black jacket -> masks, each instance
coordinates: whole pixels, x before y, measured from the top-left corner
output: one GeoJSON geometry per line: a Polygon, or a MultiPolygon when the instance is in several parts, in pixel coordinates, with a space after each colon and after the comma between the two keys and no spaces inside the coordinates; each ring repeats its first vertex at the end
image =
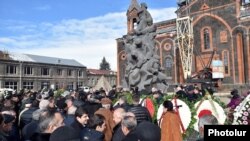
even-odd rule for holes
{"type": "Polygon", "coordinates": [[[25,125],[23,129],[22,130],[23,139],[25,140],[29,140],[32,135],[37,132],[39,122],[35,120],[32,120],[29,124],[25,125]]]}
{"type": "Polygon", "coordinates": [[[135,130],[133,130],[129,132],[122,141],[139,141],[140,139],[138,137],[137,132],[136,134],[135,130]]]}
{"type": "Polygon", "coordinates": [[[75,129],[75,132],[79,132],[78,133],[80,136],[81,132],[84,128],[84,126],[75,119],[73,123],[72,122],[71,127],[75,129]]]}
{"type": "Polygon", "coordinates": [[[82,140],[80,141],[103,141],[104,139],[104,134],[101,132],[97,131],[93,129],[85,128],[86,129],[82,130],[81,134],[81,138],[82,140]]]}
{"type": "Polygon", "coordinates": [[[113,130],[115,132],[113,134],[112,141],[122,141],[123,140],[125,136],[123,132],[122,131],[121,124],[118,124],[118,126],[117,124],[113,130]]]}
{"type": "Polygon", "coordinates": [[[26,125],[32,121],[32,116],[33,112],[37,110],[39,108],[32,107],[28,109],[29,110],[24,111],[20,117],[20,125],[21,129],[26,125]]]}
{"type": "Polygon", "coordinates": [[[34,133],[31,138],[31,141],[49,141],[50,137],[51,134],[49,133],[34,133]]]}
{"type": "Polygon", "coordinates": [[[130,112],[134,113],[135,116],[138,124],[143,121],[150,121],[151,123],[152,119],[149,112],[146,107],[142,107],[141,105],[134,105],[127,111],[130,112]]]}

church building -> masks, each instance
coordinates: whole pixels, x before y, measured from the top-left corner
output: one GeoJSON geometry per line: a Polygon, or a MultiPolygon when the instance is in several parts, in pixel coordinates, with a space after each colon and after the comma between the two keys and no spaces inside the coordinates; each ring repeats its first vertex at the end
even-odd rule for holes
{"type": "MultiPolygon", "coordinates": [[[[233,85],[244,86],[250,83],[250,45],[249,41],[250,37],[250,0],[177,0],[177,11],[176,9],[177,18],[156,23],[154,23],[157,27],[157,34],[155,38],[156,42],[155,47],[157,50],[160,57],[160,63],[162,68],[168,79],[168,83],[171,85],[177,85],[175,84],[185,83],[185,78],[183,71],[183,63],[181,62],[180,49],[180,45],[178,42],[178,27],[179,29],[178,21],[185,17],[189,17],[192,28],[192,48],[193,46],[192,58],[191,75],[201,70],[212,60],[220,60],[223,64],[223,73],[222,86],[229,87],[233,85]]],[[[118,63],[117,74],[117,83],[122,86],[123,84],[126,65],[126,54],[122,40],[122,38],[117,38],[117,59],[118,63]]],[[[127,33],[123,33],[126,34],[132,32],[136,26],[137,22],[138,12],[141,8],[138,0],[132,0],[127,11],[127,33]]]]}

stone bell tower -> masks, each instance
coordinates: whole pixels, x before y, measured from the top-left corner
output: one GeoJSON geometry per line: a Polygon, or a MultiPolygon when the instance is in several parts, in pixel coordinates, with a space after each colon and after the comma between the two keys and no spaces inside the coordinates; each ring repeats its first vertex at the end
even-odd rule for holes
{"type": "Polygon", "coordinates": [[[139,4],[138,4],[137,0],[131,0],[130,6],[129,7],[127,11],[127,32],[130,33],[134,30],[137,24],[138,18],[138,11],[140,11],[140,9],[141,9],[139,4]]]}

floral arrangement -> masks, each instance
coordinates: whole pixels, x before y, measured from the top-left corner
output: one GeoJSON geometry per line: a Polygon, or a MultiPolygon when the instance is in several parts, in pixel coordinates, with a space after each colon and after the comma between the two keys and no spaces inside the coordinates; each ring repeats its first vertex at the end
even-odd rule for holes
{"type": "Polygon", "coordinates": [[[234,119],[233,124],[236,125],[250,125],[250,95],[248,95],[235,109],[234,115],[234,119]]]}
{"type": "MultiPolygon", "coordinates": [[[[220,115],[224,113],[223,108],[225,108],[225,104],[217,98],[212,96],[205,96],[207,97],[200,98],[195,101],[192,102],[190,101],[186,98],[178,98],[182,101],[186,103],[190,110],[185,112],[191,112],[191,121],[189,121],[189,124],[187,128],[186,129],[185,133],[183,133],[183,139],[187,139],[191,136],[198,134],[198,133],[195,129],[196,124],[198,120],[197,119],[197,107],[195,107],[196,102],[202,100],[202,101],[210,99],[213,100],[216,106],[214,107],[217,108],[220,104],[222,111],[221,110],[217,113],[220,115]]],[[[174,95],[163,95],[161,103],[165,100],[172,100],[174,97],[174,95]]],[[[129,104],[133,103],[132,102],[132,94],[128,92],[123,94],[126,95],[129,104]]],[[[152,96],[150,95],[143,95],[142,94],[141,99],[145,99],[147,97],[152,99],[152,96]]],[[[155,100],[153,100],[155,110],[156,109],[158,109],[158,107],[160,107],[155,100]]],[[[153,118],[154,122],[156,120],[157,122],[157,111],[158,110],[156,110],[153,118]]],[[[117,99],[112,102],[117,103],[117,99]]]]}

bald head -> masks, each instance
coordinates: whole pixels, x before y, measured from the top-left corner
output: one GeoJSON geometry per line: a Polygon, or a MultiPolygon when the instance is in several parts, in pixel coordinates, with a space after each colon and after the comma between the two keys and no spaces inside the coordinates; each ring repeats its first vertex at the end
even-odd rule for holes
{"type": "Polygon", "coordinates": [[[113,115],[113,119],[115,123],[115,124],[119,124],[123,118],[126,112],[125,111],[123,108],[118,108],[114,111],[113,115]]]}

